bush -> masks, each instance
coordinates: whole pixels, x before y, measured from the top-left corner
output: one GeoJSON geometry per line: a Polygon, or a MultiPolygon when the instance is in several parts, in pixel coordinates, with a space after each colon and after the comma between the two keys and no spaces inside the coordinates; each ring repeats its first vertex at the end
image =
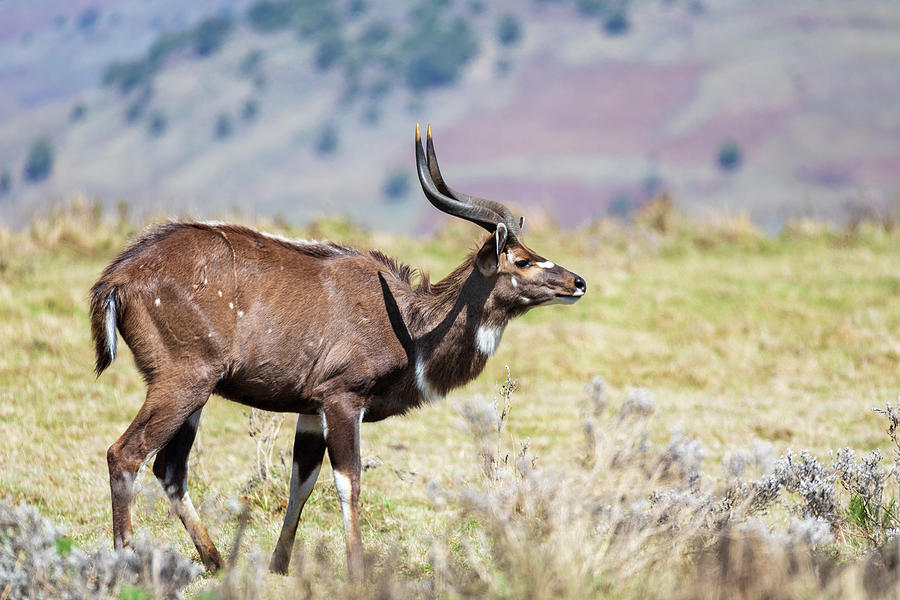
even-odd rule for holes
{"type": "Polygon", "coordinates": [[[317,69],[321,71],[325,71],[329,69],[339,60],[344,56],[346,50],[342,38],[338,35],[332,35],[319,42],[316,49],[314,59],[314,64],[317,69]]]}
{"type": "Polygon", "coordinates": [[[145,106],[139,99],[130,104],[126,109],[124,116],[126,123],[132,124],[139,120],[143,114],[145,106]]]}
{"type": "Polygon", "coordinates": [[[24,167],[24,173],[25,179],[31,182],[39,182],[45,180],[51,175],[54,163],[54,151],[51,143],[49,139],[45,137],[41,137],[33,142],[29,150],[24,167]]]}
{"type": "Polygon", "coordinates": [[[356,18],[361,16],[367,12],[368,8],[368,3],[364,0],[350,0],[348,5],[347,10],[348,15],[352,18],[356,18]]]}
{"type": "Polygon", "coordinates": [[[443,25],[434,19],[422,22],[415,32],[405,40],[403,56],[409,57],[404,69],[406,82],[412,91],[419,92],[434,87],[445,86],[455,81],[464,65],[470,61],[478,52],[477,42],[470,28],[463,19],[458,19],[450,26],[443,25]]]}
{"type": "Polygon", "coordinates": [[[369,24],[361,33],[359,37],[359,43],[365,46],[375,47],[380,46],[386,42],[391,37],[391,28],[389,24],[383,21],[376,21],[369,24]]]}
{"type": "Polygon", "coordinates": [[[283,1],[262,0],[255,3],[249,7],[246,13],[246,18],[252,27],[258,31],[266,33],[282,30],[286,28],[290,25],[294,10],[290,3],[283,1]]]}
{"type": "Polygon", "coordinates": [[[153,138],[159,137],[164,134],[167,128],[167,120],[163,112],[157,111],[150,118],[148,125],[148,132],[153,138]]]}
{"type": "Polygon", "coordinates": [[[498,41],[504,46],[514,46],[520,41],[522,33],[522,26],[520,20],[512,14],[504,14],[499,20],[497,26],[496,33],[498,41]]]}
{"type": "Polygon", "coordinates": [[[618,11],[605,18],[603,25],[604,31],[610,36],[624,35],[630,28],[630,23],[627,16],[624,11],[618,11]]]}
{"type": "Polygon", "coordinates": [[[260,49],[254,49],[247,52],[241,62],[239,69],[240,74],[246,77],[250,77],[258,73],[264,54],[260,49]]]}
{"type": "Polygon", "coordinates": [[[258,115],[259,110],[259,106],[257,100],[251,98],[245,101],[242,108],[241,112],[241,116],[244,121],[249,122],[255,120],[258,115]]]}
{"type": "Polygon", "coordinates": [[[69,114],[69,118],[71,122],[77,122],[82,120],[86,113],[86,105],[82,102],[77,102],[71,109],[69,114]]]}
{"type": "Polygon", "coordinates": [[[327,123],[318,130],[314,143],[314,148],[317,154],[321,156],[326,156],[333,155],[337,150],[339,141],[336,126],[332,123],[327,123]]]}
{"type": "Polygon", "coordinates": [[[155,73],[158,68],[148,61],[140,59],[135,61],[123,62],[115,62],[109,65],[105,71],[102,82],[106,86],[112,86],[117,87],[122,94],[126,94],[141,85],[149,84],[152,80],[155,73]]]}
{"type": "Polygon", "coordinates": [[[194,52],[199,56],[205,57],[215,53],[221,48],[234,26],[233,18],[225,16],[214,16],[204,20],[195,27],[192,33],[194,52]]]}
{"type": "Polygon", "coordinates": [[[742,154],[737,142],[732,139],[723,143],[720,147],[717,158],[718,166],[724,171],[735,171],[741,166],[742,160],[742,154]]]}
{"type": "Polygon", "coordinates": [[[10,172],[8,169],[4,169],[4,170],[0,176],[0,197],[8,194],[11,189],[12,185],[12,177],[10,172]]]}
{"type": "Polygon", "coordinates": [[[387,177],[382,187],[382,193],[385,199],[389,202],[397,202],[403,200],[408,194],[410,190],[410,181],[408,171],[399,169],[390,173],[387,177]]]}
{"type": "Polygon", "coordinates": [[[214,129],[214,134],[217,139],[224,139],[229,137],[233,131],[233,127],[231,118],[228,114],[223,112],[218,115],[214,129]]]}
{"type": "Polygon", "coordinates": [[[294,21],[297,25],[298,32],[301,37],[323,39],[340,33],[340,20],[329,0],[297,0],[295,6],[294,21]]]}
{"type": "Polygon", "coordinates": [[[95,6],[92,6],[82,11],[78,17],[78,28],[84,31],[92,30],[98,22],[100,15],[99,9],[95,6]]]}

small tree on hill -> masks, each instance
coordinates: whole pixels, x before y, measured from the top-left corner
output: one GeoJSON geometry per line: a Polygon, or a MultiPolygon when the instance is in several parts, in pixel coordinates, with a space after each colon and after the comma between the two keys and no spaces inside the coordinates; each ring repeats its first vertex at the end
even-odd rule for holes
{"type": "Polygon", "coordinates": [[[231,117],[225,112],[218,114],[214,130],[215,137],[218,139],[224,139],[229,137],[233,131],[233,127],[231,117]]]}
{"type": "Polygon", "coordinates": [[[504,46],[510,47],[515,45],[520,41],[522,33],[522,26],[520,20],[515,16],[511,14],[504,14],[499,20],[497,26],[497,37],[499,42],[504,46]]]}
{"type": "Polygon", "coordinates": [[[332,123],[326,123],[317,132],[314,144],[315,151],[321,156],[328,156],[333,154],[337,151],[338,143],[338,136],[336,126],[332,123]]]}
{"type": "Polygon", "coordinates": [[[11,190],[12,184],[12,175],[8,169],[4,169],[0,177],[0,196],[4,196],[11,190]]]}
{"type": "Polygon", "coordinates": [[[54,163],[54,153],[52,145],[49,139],[45,137],[41,137],[33,142],[30,148],[25,162],[24,171],[25,179],[31,182],[39,182],[45,180],[51,175],[54,163]]]}
{"type": "Polygon", "coordinates": [[[717,157],[717,165],[724,171],[735,171],[741,166],[742,158],[741,150],[736,141],[732,140],[728,140],[721,145],[717,157]]]}

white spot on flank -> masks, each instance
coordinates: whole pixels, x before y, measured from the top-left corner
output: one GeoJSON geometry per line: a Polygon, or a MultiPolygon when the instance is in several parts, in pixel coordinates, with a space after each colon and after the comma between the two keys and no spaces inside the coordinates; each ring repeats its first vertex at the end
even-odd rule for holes
{"type": "Polygon", "coordinates": [[[155,306],[160,306],[161,302],[160,298],[156,298],[154,302],[155,306]]]}
{"type": "Polygon", "coordinates": [[[221,296],[223,295],[221,290],[217,290],[219,291],[217,293],[219,297],[223,297],[221,296]]]}
{"type": "Polygon", "coordinates": [[[237,316],[239,317],[243,317],[244,313],[244,312],[240,310],[237,312],[237,316]]]}
{"type": "Polygon", "coordinates": [[[210,338],[212,337],[212,333],[210,332],[207,337],[210,338]]]}
{"type": "Polygon", "coordinates": [[[518,283],[515,277],[514,276],[511,280],[511,281],[513,287],[517,287],[518,285],[518,283]]]}
{"type": "Polygon", "coordinates": [[[555,265],[553,262],[549,261],[542,261],[544,262],[540,262],[534,263],[537,265],[536,266],[547,269],[554,267],[555,265]]]}
{"type": "Polygon", "coordinates": [[[431,403],[435,402],[443,398],[443,395],[436,391],[430,384],[427,379],[425,371],[425,364],[422,358],[418,356],[416,363],[415,371],[417,387],[418,387],[424,401],[431,403]]]}
{"type": "Polygon", "coordinates": [[[492,356],[498,347],[504,331],[504,327],[495,326],[481,325],[476,332],[476,346],[481,353],[487,356],[492,356]]]}
{"type": "Polygon", "coordinates": [[[272,329],[270,327],[267,331],[267,334],[271,334],[272,333],[272,329]]]}
{"type": "Polygon", "coordinates": [[[234,304],[231,302],[229,302],[229,308],[233,310],[234,308],[234,304]]]}

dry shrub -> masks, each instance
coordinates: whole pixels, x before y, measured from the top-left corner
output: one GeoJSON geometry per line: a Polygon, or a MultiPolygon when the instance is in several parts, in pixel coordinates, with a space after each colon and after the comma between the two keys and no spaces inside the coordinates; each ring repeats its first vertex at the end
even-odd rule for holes
{"type": "Polygon", "coordinates": [[[180,597],[182,589],[200,574],[202,568],[170,549],[164,549],[145,541],[137,541],[132,549],[88,553],[74,546],[53,523],[42,517],[36,509],[25,505],[13,506],[0,502],[0,598],[61,599],[109,599],[118,597],[130,586],[137,586],[156,597],[180,597]]]}

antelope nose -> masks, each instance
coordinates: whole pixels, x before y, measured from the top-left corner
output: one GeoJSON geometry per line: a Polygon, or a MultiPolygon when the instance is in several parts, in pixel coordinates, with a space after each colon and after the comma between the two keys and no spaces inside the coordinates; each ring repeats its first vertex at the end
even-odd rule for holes
{"type": "Polygon", "coordinates": [[[583,278],[579,276],[575,276],[574,283],[575,288],[583,294],[585,293],[586,289],[586,283],[583,278]]]}

